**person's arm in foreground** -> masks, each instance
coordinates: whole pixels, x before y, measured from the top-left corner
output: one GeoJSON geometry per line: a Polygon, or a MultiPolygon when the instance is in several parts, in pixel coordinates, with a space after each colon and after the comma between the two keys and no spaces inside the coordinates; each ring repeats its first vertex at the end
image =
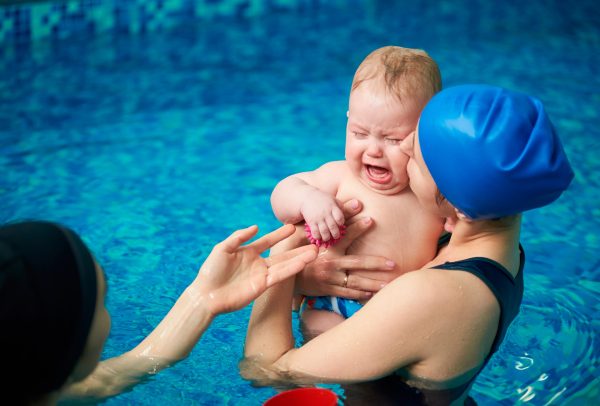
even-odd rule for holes
{"type": "Polygon", "coordinates": [[[198,341],[215,316],[243,308],[268,288],[297,273],[316,257],[316,248],[308,246],[267,258],[260,257],[261,253],[292,234],[294,230],[293,225],[287,225],[247,245],[241,245],[256,235],[258,228],[254,226],[237,231],[224,241],[216,245],[202,266],[196,278],[186,289],[166,316],[147,338],[132,350],[120,356],[101,362],[93,373],[82,382],[73,385],[64,393],[67,398],[88,398],[99,399],[115,395],[127,390],[147,377],[169,366],[186,357],[198,341]]]}
{"type": "MultiPolygon", "coordinates": [[[[248,329],[245,348],[245,358],[240,365],[241,375],[259,385],[276,385],[281,383],[348,382],[372,380],[386,375],[401,367],[427,358],[427,348],[423,343],[423,336],[432,335],[430,326],[435,325],[433,318],[445,298],[435,288],[424,283],[426,273],[420,271],[409,273],[393,281],[376,295],[357,313],[337,326],[310,341],[298,349],[294,349],[294,345],[289,308],[294,287],[292,278],[270,289],[255,301],[248,329]]],[[[373,221],[367,218],[355,222],[348,227],[347,234],[335,247],[342,249],[371,225],[373,221]]]]}
{"type": "Polygon", "coordinates": [[[274,214],[282,223],[294,224],[304,221],[308,224],[315,239],[322,239],[327,242],[330,238],[340,238],[340,226],[344,224],[344,216],[336,197],[345,162],[339,161],[328,163],[313,171],[300,173],[287,177],[277,184],[271,195],[271,203],[274,214]]]}

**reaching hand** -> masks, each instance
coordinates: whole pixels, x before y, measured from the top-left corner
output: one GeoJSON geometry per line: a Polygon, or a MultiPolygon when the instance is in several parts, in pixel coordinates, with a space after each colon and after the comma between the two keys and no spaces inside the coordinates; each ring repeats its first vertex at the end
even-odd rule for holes
{"type": "Polygon", "coordinates": [[[262,294],[266,289],[304,269],[305,265],[315,259],[317,251],[315,246],[307,246],[266,258],[261,257],[260,254],[275,244],[291,235],[295,230],[294,225],[286,225],[266,235],[247,245],[241,246],[257,234],[258,226],[252,226],[245,229],[236,231],[225,240],[215,246],[201,268],[194,284],[198,286],[200,294],[206,300],[207,306],[213,315],[238,310],[245,306],[262,294]]]}
{"type": "Polygon", "coordinates": [[[340,227],[345,223],[344,214],[338,203],[334,197],[320,190],[315,190],[307,195],[301,209],[301,213],[306,223],[310,227],[312,238],[326,242],[332,239],[338,239],[341,235],[340,227]]]}

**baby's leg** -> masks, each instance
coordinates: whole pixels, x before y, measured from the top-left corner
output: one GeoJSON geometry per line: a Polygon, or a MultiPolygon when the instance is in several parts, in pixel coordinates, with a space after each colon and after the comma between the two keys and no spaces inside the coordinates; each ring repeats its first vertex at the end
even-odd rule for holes
{"type": "Polygon", "coordinates": [[[343,316],[332,311],[311,309],[305,309],[301,314],[301,329],[305,342],[306,342],[346,320],[343,316]]]}

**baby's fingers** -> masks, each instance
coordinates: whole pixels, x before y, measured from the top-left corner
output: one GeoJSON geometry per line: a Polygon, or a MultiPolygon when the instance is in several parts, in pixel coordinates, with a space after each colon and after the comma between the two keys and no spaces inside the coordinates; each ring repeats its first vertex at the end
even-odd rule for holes
{"type": "Polygon", "coordinates": [[[325,220],[318,223],[318,228],[321,238],[322,241],[329,241],[331,237],[331,234],[327,223],[325,220]]]}
{"type": "Polygon", "coordinates": [[[343,212],[340,208],[336,206],[332,211],[332,215],[337,225],[340,226],[344,224],[345,222],[345,217],[343,212]]]}
{"type": "Polygon", "coordinates": [[[326,217],[326,222],[331,235],[333,239],[336,239],[340,237],[340,233],[338,224],[337,224],[335,219],[332,217],[328,217],[327,219],[326,217]]]}
{"type": "Polygon", "coordinates": [[[319,230],[318,223],[315,222],[311,222],[309,223],[310,233],[314,239],[319,240],[322,238],[319,230]]]}

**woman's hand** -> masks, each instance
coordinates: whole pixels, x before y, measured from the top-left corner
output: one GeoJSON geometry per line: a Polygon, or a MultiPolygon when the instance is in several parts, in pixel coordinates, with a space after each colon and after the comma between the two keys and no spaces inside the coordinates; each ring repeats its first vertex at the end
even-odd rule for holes
{"type": "Polygon", "coordinates": [[[306,246],[266,258],[261,257],[260,254],[282,240],[294,233],[295,227],[291,225],[285,225],[247,245],[241,246],[255,236],[258,230],[257,226],[252,226],[235,232],[225,240],[216,245],[200,269],[197,277],[191,287],[195,296],[204,301],[211,314],[215,315],[240,309],[255,299],[271,286],[301,271],[307,264],[315,259],[317,252],[317,248],[313,246],[306,246]]]}
{"type": "Polygon", "coordinates": [[[258,229],[255,225],[235,232],[222,242],[216,245],[200,269],[198,276],[179,298],[166,316],[152,332],[133,349],[120,356],[103,361],[98,366],[85,380],[70,386],[64,394],[65,398],[83,399],[96,402],[102,399],[127,391],[150,376],[186,357],[196,344],[215,316],[221,313],[237,310],[245,306],[261,294],[269,287],[295,274],[316,257],[316,247],[306,246],[267,258],[262,258],[260,254],[275,244],[291,235],[295,229],[291,224],[280,228],[247,245],[241,246],[257,234],[258,229]]]}
{"type": "Polygon", "coordinates": [[[344,203],[343,209],[348,225],[345,236],[332,247],[326,249],[321,248],[316,259],[305,267],[304,271],[296,276],[296,292],[303,295],[320,296],[337,296],[357,300],[368,299],[394,278],[393,273],[389,272],[395,267],[394,262],[384,257],[361,255],[345,255],[346,250],[353,242],[357,238],[373,225],[372,218],[358,218],[357,214],[362,210],[362,205],[354,199],[344,203]]]}

